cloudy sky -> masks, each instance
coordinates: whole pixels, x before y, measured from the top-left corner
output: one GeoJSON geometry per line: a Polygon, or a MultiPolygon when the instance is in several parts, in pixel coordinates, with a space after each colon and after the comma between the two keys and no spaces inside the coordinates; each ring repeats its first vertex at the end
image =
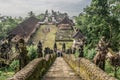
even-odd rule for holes
{"type": "Polygon", "coordinates": [[[60,10],[58,11],[62,12],[67,12],[70,16],[77,15],[84,10],[83,9],[83,8],[90,4],[91,0],[0,0],[0,14],[4,15],[13,16],[13,17],[16,16],[27,16],[27,13],[31,11],[32,11],[37,14],[45,12],[45,11],[47,8],[50,12],[52,9],[56,11],[60,10]]]}

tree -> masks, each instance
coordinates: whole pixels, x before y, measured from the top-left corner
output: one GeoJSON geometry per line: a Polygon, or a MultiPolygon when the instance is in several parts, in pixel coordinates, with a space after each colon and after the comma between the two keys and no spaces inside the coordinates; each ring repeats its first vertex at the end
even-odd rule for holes
{"type": "Polygon", "coordinates": [[[9,32],[14,28],[20,23],[21,23],[23,19],[15,18],[10,17],[12,16],[4,16],[3,15],[2,20],[0,23],[0,40],[7,37],[8,35],[9,37],[9,32]]]}
{"type": "Polygon", "coordinates": [[[29,17],[32,17],[36,15],[32,12],[34,11],[29,11],[31,12],[28,12],[29,17]]]}
{"type": "Polygon", "coordinates": [[[120,10],[120,1],[118,0],[109,0],[108,3],[109,3],[109,7],[110,13],[111,13],[108,21],[110,30],[111,32],[111,40],[110,40],[112,48],[116,51],[118,51],[120,48],[119,44],[120,38],[120,33],[119,35],[120,29],[120,13],[119,15],[120,11],[119,8],[120,10]]]}
{"type": "Polygon", "coordinates": [[[120,10],[120,0],[109,0],[110,12],[111,10],[111,15],[115,17],[120,21],[120,13],[119,15],[120,11],[119,8],[120,10]]]}
{"type": "Polygon", "coordinates": [[[76,20],[77,20],[77,24],[78,28],[80,28],[87,37],[88,38],[87,41],[88,44],[91,44],[92,47],[90,48],[95,48],[95,46],[98,42],[101,37],[101,36],[105,36],[107,40],[110,44],[110,48],[111,46],[113,50],[118,51],[120,47],[119,46],[120,36],[119,31],[120,33],[119,25],[120,27],[120,23],[118,19],[119,18],[115,18],[117,17],[113,16],[111,12],[112,12],[112,10],[108,1],[109,0],[92,0],[91,5],[86,7],[84,10],[84,13],[82,13],[78,16],[76,20]]]}

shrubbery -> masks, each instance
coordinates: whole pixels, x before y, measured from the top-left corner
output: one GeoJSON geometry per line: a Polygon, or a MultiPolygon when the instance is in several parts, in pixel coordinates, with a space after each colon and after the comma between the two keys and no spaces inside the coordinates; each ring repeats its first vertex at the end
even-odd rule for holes
{"type": "Polygon", "coordinates": [[[28,47],[28,56],[30,60],[32,60],[36,58],[37,58],[38,54],[37,53],[37,47],[32,45],[28,47]]]}
{"type": "Polygon", "coordinates": [[[92,60],[94,57],[96,53],[96,51],[93,47],[92,49],[90,48],[91,44],[87,44],[89,45],[85,45],[83,49],[85,59],[86,58],[92,60]]]}
{"type": "Polygon", "coordinates": [[[18,70],[19,66],[19,60],[15,60],[11,62],[13,63],[10,64],[10,70],[14,71],[15,69],[15,71],[18,70]]]}

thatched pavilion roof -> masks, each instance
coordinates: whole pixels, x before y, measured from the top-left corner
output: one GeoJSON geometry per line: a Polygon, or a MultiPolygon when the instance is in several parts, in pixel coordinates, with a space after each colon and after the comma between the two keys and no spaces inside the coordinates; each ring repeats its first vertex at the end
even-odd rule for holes
{"type": "Polygon", "coordinates": [[[71,20],[66,16],[62,21],[57,24],[59,28],[59,29],[66,30],[70,29],[73,30],[73,21],[71,20]]]}
{"type": "Polygon", "coordinates": [[[84,36],[81,31],[82,30],[78,30],[73,36],[73,38],[78,39],[79,39],[82,38],[80,39],[84,38],[84,36]]]}
{"type": "Polygon", "coordinates": [[[15,35],[23,38],[27,38],[32,35],[35,30],[36,30],[37,26],[36,26],[39,21],[38,19],[34,17],[31,17],[27,19],[18,25],[17,26],[17,27],[12,30],[9,34],[11,35],[15,35]]]}
{"type": "Polygon", "coordinates": [[[73,25],[73,21],[71,20],[66,16],[63,20],[58,23],[58,25],[61,24],[68,24],[73,25]]]}

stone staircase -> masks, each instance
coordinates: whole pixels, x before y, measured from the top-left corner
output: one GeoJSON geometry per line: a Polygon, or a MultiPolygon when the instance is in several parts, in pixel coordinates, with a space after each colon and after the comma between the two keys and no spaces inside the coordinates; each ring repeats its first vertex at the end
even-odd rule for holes
{"type": "Polygon", "coordinates": [[[82,80],[69,66],[64,60],[62,57],[57,57],[55,61],[48,71],[43,77],[42,80],[82,80]]]}

